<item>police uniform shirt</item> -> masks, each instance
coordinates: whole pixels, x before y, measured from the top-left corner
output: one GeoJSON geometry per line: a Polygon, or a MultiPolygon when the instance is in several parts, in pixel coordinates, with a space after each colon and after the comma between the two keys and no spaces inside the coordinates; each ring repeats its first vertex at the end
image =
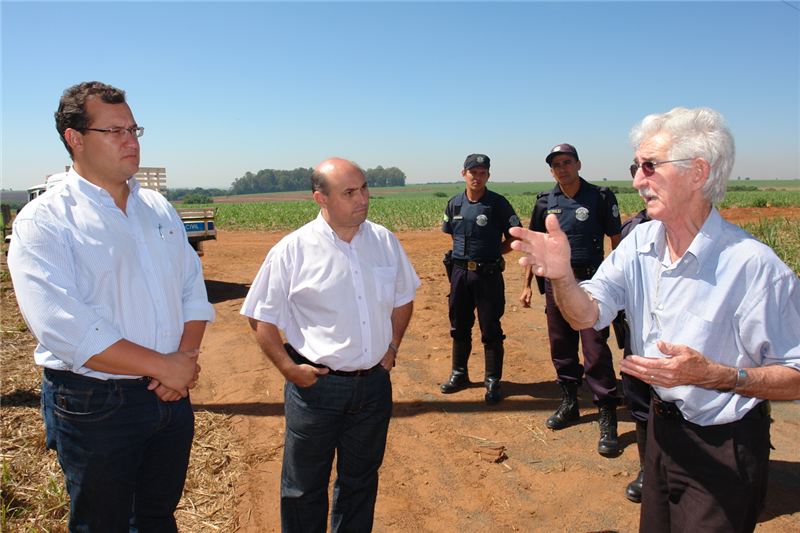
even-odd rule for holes
{"type": "Polygon", "coordinates": [[[459,193],[448,201],[441,231],[454,236],[453,257],[457,259],[470,260],[481,262],[498,260],[502,255],[503,235],[507,240],[511,237],[509,231],[510,227],[522,227],[519,219],[511,205],[505,197],[486,189],[483,196],[475,202],[470,201],[465,192],[459,193]]]}
{"type": "Polygon", "coordinates": [[[599,187],[579,178],[581,183],[578,191],[571,200],[566,196],[558,184],[550,191],[540,193],[532,213],[529,230],[546,233],[545,219],[550,212],[556,214],[562,228],[568,236],[571,248],[571,262],[573,266],[597,265],[602,261],[604,253],[603,235],[611,236],[621,234],[621,224],[616,197],[608,187],[599,187]]]}

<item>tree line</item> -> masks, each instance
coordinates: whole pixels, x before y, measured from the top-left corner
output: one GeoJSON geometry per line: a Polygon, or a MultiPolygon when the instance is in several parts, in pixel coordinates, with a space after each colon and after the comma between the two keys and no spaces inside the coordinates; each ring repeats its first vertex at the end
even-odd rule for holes
{"type": "MultiPolygon", "coordinates": [[[[309,191],[311,176],[314,169],[301,167],[293,170],[262,169],[256,173],[246,172],[244,176],[238,178],[231,184],[231,195],[256,194],[296,191],[309,191]]],[[[369,187],[405,187],[406,174],[396,167],[383,168],[380,164],[377,168],[365,170],[365,176],[369,187]]]]}

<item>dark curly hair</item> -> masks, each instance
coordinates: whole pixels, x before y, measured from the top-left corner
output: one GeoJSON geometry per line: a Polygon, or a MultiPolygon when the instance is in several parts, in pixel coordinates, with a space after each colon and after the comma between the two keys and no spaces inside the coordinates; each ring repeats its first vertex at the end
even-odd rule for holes
{"type": "Polygon", "coordinates": [[[97,96],[103,103],[112,104],[126,103],[125,92],[112,86],[94,81],[80,83],[65,90],[60,100],[58,109],[55,113],[56,127],[61,139],[72,158],[73,156],[72,150],[65,138],[65,131],[70,128],[83,132],[90,125],[91,119],[86,109],[86,101],[97,96]]]}

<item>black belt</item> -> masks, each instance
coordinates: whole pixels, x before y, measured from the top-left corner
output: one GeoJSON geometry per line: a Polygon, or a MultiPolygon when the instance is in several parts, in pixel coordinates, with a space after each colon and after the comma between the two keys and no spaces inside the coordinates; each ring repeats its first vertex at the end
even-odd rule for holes
{"type": "Polygon", "coordinates": [[[333,370],[326,366],[321,364],[312,362],[303,356],[289,344],[287,343],[283,346],[292,359],[296,364],[306,364],[318,368],[324,368],[328,369],[327,375],[342,377],[364,377],[369,375],[375,371],[380,367],[380,363],[369,369],[350,371],[333,370]]]}
{"type": "Polygon", "coordinates": [[[453,258],[453,264],[461,269],[478,272],[484,272],[491,273],[495,271],[503,272],[505,265],[504,259],[498,261],[486,262],[481,263],[476,261],[453,258]]]}
{"type": "MultiPolygon", "coordinates": [[[[653,390],[652,399],[652,406],[654,413],[662,419],[671,420],[685,420],[683,414],[674,402],[667,402],[660,399],[653,390]]],[[[740,420],[753,419],[760,419],[770,416],[771,410],[771,405],[768,400],[762,401],[744,415],[740,420]]]]}
{"type": "Polygon", "coordinates": [[[128,385],[149,385],[151,378],[147,377],[112,379],[105,380],[67,371],[45,368],[44,371],[45,376],[53,376],[99,384],[106,384],[111,382],[128,385]]]}

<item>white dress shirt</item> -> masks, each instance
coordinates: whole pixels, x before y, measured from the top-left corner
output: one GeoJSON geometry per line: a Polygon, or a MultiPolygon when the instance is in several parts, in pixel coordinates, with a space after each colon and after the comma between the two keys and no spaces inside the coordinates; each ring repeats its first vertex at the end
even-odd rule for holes
{"type": "Polygon", "coordinates": [[[270,250],[246,297],[241,313],[257,320],[273,324],[282,330],[287,341],[306,358],[335,370],[351,371],[370,368],[378,364],[387,351],[393,335],[391,317],[394,308],[405,305],[414,299],[420,282],[403,248],[395,236],[385,228],[369,221],[363,223],[350,243],[341,240],[319,213],[317,218],[284,238],[270,250]]]}
{"type": "MultiPolygon", "coordinates": [[[[649,357],[665,357],[656,346],[658,340],[695,349],[712,361],[731,367],[748,368],[772,365],[784,365],[800,370],[800,280],[777,256],[774,251],[738,227],[725,221],[715,207],[683,256],[672,264],[666,249],[665,229],[662,223],[655,221],[637,226],[609,256],[592,279],[581,284],[599,304],[600,316],[595,329],[608,326],[620,309],[624,308],[630,327],[633,353],[649,357]]],[[[662,400],[676,403],[687,420],[703,426],[728,423],[740,419],[761,400],[694,386],[663,387],[655,386],[662,400]]]]}
{"type": "Polygon", "coordinates": [[[15,219],[8,257],[8,262],[19,306],[28,326],[39,342],[34,355],[37,364],[47,368],[70,371],[101,379],[131,378],[126,376],[96,372],[82,366],[92,357],[122,339],[162,353],[173,353],[179,346],[185,322],[197,320],[213,321],[215,313],[207,298],[200,260],[189,244],[179,215],[160,193],[140,188],[137,179],[128,180],[130,191],[126,206],[127,215],[115,205],[113,198],[103,189],[92,184],[70,169],[66,180],[25,206],[15,219]]]}

